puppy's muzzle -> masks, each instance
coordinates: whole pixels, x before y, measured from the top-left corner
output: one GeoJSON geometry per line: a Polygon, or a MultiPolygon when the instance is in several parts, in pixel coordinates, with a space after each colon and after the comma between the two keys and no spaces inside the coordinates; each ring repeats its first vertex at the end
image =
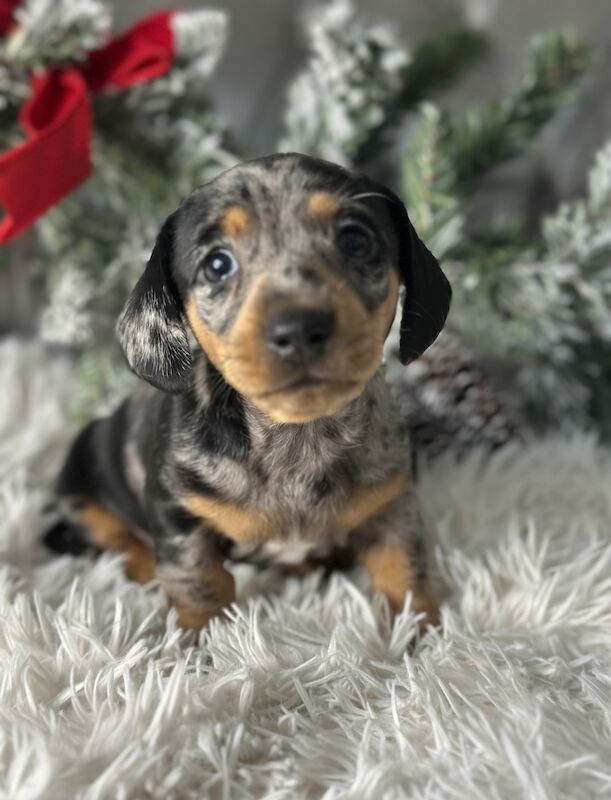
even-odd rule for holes
{"type": "Polygon", "coordinates": [[[335,317],[331,311],[316,309],[285,309],[273,314],[267,324],[265,331],[265,340],[267,348],[284,363],[291,366],[308,366],[324,355],[329,341],[333,334],[335,325],[335,317]]]}

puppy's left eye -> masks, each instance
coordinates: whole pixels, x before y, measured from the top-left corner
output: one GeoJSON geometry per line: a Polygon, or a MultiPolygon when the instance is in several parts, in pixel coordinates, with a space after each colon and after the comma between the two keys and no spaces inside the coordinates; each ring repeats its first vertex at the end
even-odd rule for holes
{"type": "Polygon", "coordinates": [[[202,270],[205,277],[209,282],[214,283],[225,280],[235,274],[238,270],[238,263],[232,253],[224,249],[215,249],[208,254],[204,261],[202,270]]]}
{"type": "Polygon", "coordinates": [[[373,252],[373,238],[369,231],[360,225],[350,224],[342,227],[337,235],[337,245],[343,254],[351,258],[357,258],[362,259],[367,257],[373,252]]]}

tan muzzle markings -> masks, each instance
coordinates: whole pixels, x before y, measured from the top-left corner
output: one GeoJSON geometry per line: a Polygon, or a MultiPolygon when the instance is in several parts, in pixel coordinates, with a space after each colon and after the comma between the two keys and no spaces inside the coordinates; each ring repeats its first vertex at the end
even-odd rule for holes
{"type": "MultiPolygon", "coordinates": [[[[308,372],[302,374],[280,362],[267,347],[265,332],[271,302],[267,276],[262,276],[255,281],[233,324],[226,335],[220,336],[211,331],[201,319],[193,297],[188,301],[186,313],[195,337],[212,362],[231,386],[247,397],[274,422],[299,423],[334,414],[348,402],[359,395],[380,364],[384,340],[395,313],[399,286],[396,270],[389,269],[389,285],[386,299],[372,312],[366,309],[354,291],[320,265],[316,270],[325,289],[325,307],[335,314],[335,330],[325,353],[308,372]],[[291,389],[291,382],[300,384],[291,389]]],[[[292,310],[321,307],[301,300],[285,307],[292,310]]]]}

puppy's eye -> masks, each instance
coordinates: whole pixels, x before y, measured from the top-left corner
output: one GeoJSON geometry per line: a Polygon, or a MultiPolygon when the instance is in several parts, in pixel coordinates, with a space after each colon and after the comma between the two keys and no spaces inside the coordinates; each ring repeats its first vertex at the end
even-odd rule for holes
{"type": "Polygon", "coordinates": [[[238,264],[236,258],[227,250],[221,249],[217,249],[210,252],[206,257],[203,263],[202,268],[204,276],[209,282],[214,283],[225,280],[235,274],[238,270],[238,264]]]}
{"type": "Polygon", "coordinates": [[[359,225],[353,224],[342,226],[337,235],[337,245],[343,254],[351,258],[357,258],[361,259],[365,258],[371,254],[373,250],[373,240],[371,235],[368,230],[359,225]]]}

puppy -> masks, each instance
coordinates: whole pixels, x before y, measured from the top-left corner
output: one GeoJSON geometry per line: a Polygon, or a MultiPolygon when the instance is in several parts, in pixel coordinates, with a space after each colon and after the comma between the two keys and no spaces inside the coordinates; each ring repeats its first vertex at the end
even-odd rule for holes
{"type": "Polygon", "coordinates": [[[404,421],[399,418],[380,370],[383,346],[394,318],[401,284],[405,287],[400,330],[400,354],[404,364],[418,357],[438,336],[448,313],[451,289],[436,260],[418,238],[399,199],[389,189],[333,164],[296,154],[278,154],[237,165],[193,193],[163,224],[150,258],[118,321],[118,336],[129,365],[144,381],[111,417],[92,422],[75,440],[56,487],[66,518],[47,535],[48,544],[58,550],[82,537],[95,546],[123,551],[128,576],[143,583],[156,576],[186,628],[200,628],[234,599],[234,580],[224,566],[226,560],[285,565],[287,572],[302,574],[314,566],[357,561],[366,567],[373,589],[385,595],[394,611],[402,609],[407,592],[425,624],[437,621],[437,606],[427,578],[423,541],[425,531],[410,475],[410,456],[404,421]]]}

